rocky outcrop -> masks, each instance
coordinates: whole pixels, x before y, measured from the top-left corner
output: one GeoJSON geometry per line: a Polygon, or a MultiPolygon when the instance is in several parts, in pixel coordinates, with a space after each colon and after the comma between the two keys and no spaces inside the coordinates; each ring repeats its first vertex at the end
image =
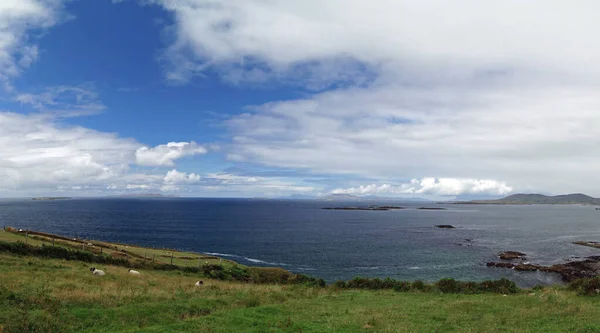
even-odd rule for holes
{"type": "Polygon", "coordinates": [[[485,266],[512,269],[519,271],[539,271],[559,274],[565,282],[570,282],[582,278],[589,278],[594,277],[600,274],[600,257],[588,257],[586,260],[570,262],[562,264],[558,264],[550,266],[546,266],[524,263],[517,264],[504,262],[488,262],[485,266]]]}
{"type": "Polygon", "coordinates": [[[599,242],[591,241],[575,241],[577,242],[573,242],[573,244],[578,245],[590,247],[596,248],[600,248],[600,244],[599,242]]]}
{"type": "Polygon", "coordinates": [[[446,208],[438,207],[422,207],[418,208],[418,210],[447,210],[446,208]]]}
{"type": "Polygon", "coordinates": [[[437,225],[434,227],[445,229],[455,229],[455,227],[451,225],[437,225]]]}
{"type": "Polygon", "coordinates": [[[499,258],[503,260],[510,260],[521,259],[525,259],[526,254],[521,252],[513,251],[506,251],[500,254],[499,253],[499,258]]]}

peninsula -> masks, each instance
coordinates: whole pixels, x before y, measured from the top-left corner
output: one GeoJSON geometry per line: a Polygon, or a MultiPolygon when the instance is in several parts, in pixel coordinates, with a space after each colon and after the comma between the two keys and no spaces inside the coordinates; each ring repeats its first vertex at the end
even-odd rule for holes
{"type": "Polygon", "coordinates": [[[572,194],[552,196],[548,196],[540,194],[515,194],[501,199],[493,200],[478,200],[458,202],[453,202],[456,204],[485,204],[508,205],[526,205],[541,204],[564,205],[580,204],[585,205],[600,205],[600,198],[596,198],[580,193],[572,194]]]}

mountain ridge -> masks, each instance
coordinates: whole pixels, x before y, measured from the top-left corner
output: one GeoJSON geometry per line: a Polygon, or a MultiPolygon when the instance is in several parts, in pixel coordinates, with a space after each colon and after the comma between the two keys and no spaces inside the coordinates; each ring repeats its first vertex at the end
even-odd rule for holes
{"type": "Polygon", "coordinates": [[[576,193],[550,196],[534,193],[517,193],[500,199],[492,200],[474,200],[462,202],[456,202],[463,204],[508,204],[519,205],[542,204],[577,204],[596,205],[600,205],[600,198],[595,198],[582,193],[576,193]]]}

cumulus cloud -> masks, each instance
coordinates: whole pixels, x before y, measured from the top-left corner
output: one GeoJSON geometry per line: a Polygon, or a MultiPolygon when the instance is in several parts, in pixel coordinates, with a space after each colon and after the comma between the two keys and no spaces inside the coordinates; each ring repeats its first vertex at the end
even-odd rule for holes
{"type": "Polygon", "coordinates": [[[127,172],[129,163],[133,162],[135,149],[140,145],[133,140],[121,138],[114,134],[100,132],[81,127],[60,125],[53,119],[38,114],[28,115],[0,112],[0,143],[2,147],[0,151],[0,186],[4,191],[54,189],[60,186],[101,185],[118,178],[127,172]]]}
{"type": "Polygon", "coordinates": [[[318,189],[310,186],[300,185],[291,180],[279,177],[263,177],[243,176],[226,172],[220,173],[208,173],[201,176],[199,174],[182,172],[173,169],[167,173],[164,178],[163,185],[160,187],[162,191],[177,191],[183,193],[193,193],[205,196],[252,196],[269,197],[286,195],[292,193],[303,193],[314,194],[318,189]]]}
{"type": "Polygon", "coordinates": [[[600,9],[600,4],[593,1],[582,1],[576,6],[559,0],[522,2],[514,0],[493,3],[474,0],[446,1],[377,0],[368,2],[357,0],[318,0],[292,1],[234,0],[230,1],[198,0],[151,0],[176,15],[174,25],[171,29],[173,40],[166,55],[170,71],[168,76],[174,79],[184,80],[207,69],[222,69],[225,76],[247,77],[261,80],[266,76],[320,76],[325,80],[341,76],[341,80],[356,80],[361,78],[361,68],[367,67],[381,74],[392,68],[401,71],[403,77],[411,77],[413,71],[426,71],[431,75],[470,76],[482,72],[509,70],[515,68],[560,72],[576,70],[581,73],[600,73],[594,64],[600,53],[600,45],[591,35],[600,25],[593,14],[600,9]]]}
{"type": "Polygon", "coordinates": [[[493,180],[464,179],[446,178],[442,178],[438,179],[429,177],[420,180],[414,179],[407,183],[395,185],[385,184],[380,185],[376,184],[362,185],[358,187],[332,190],[331,194],[373,195],[407,195],[430,196],[446,196],[475,195],[505,195],[510,193],[514,190],[504,182],[493,180]]]}
{"type": "Polygon", "coordinates": [[[136,162],[138,165],[149,166],[174,166],[174,161],[181,158],[200,154],[204,154],[208,151],[203,147],[192,141],[193,142],[173,142],[153,147],[144,146],[136,150],[136,162]]]}
{"type": "MultiPolygon", "coordinates": [[[[59,121],[64,118],[44,113],[21,114],[6,112],[0,112],[0,196],[16,196],[40,194],[65,193],[79,193],[83,195],[104,195],[110,192],[161,191],[163,186],[178,184],[191,184],[202,179],[198,174],[189,174],[172,170],[166,175],[153,172],[144,173],[131,167],[137,160],[140,144],[135,140],[121,137],[116,134],[96,131],[83,127],[68,125],[59,121]]],[[[187,149],[198,150],[195,143],[174,145],[183,149],[185,154],[189,155],[187,149]],[[186,148],[189,144],[193,148],[186,148]]],[[[170,156],[162,159],[172,161],[176,158],[170,156]]]]}
{"type": "Polygon", "coordinates": [[[28,34],[32,30],[47,29],[57,24],[63,15],[62,10],[62,0],[56,0],[44,1],[42,0],[2,0],[0,3],[0,81],[7,87],[9,87],[9,80],[19,75],[22,70],[30,66],[38,57],[39,51],[33,40],[28,34]]]}
{"type": "Polygon", "coordinates": [[[200,176],[194,173],[189,174],[184,172],[179,172],[174,169],[167,173],[164,179],[164,184],[188,184],[197,183],[201,178],[200,176]]]}
{"type": "Polygon", "coordinates": [[[184,81],[209,71],[238,84],[250,81],[285,80],[329,90],[297,100],[280,101],[249,107],[247,113],[232,117],[227,123],[232,139],[227,153],[231,160],[324,173],[340,173],[378,179],[419,179],[426,175],[438,175],[445,179],[504,179],[519,191],[546,190],[552,192],[584,191],[600,195],[596,185],[589,182],[600,165],[595,148],[600,142],[595,130],[600,124],[600,99],[597,88],[600,83],[600,68],[594,64],[600,53],[600,44],[592,33],[600,27],[594,15],[600,8],[599,2],[583,1],[576,6],[562,1],[505,1],[493,3],[474,0],[442,1],[378,0],[374,1],[342,0],[273,1],[247,0],[220,2],[210,0],[153,1],[174,14],[172,39],[164,58],[171,79],[184,81]]]}
{"type": "MultiPolygon", "coordinates": [[[[184,195],[197,196],[276,196],[300,192],[304,193],[315,192],[314,188],[297,184],[293,181],[277,177],[263,177],[243,176],[227,173],[189,173],[173,169],[165,173],[155,170],[148,170],[132,167],[139,161],[140,143],[132,139],[123,138],[113,133],[107,133],[62,123],[59,117],[41,113],[23,114],[0,112],[0,196],[51,195],[55,193],[65,193],[84,196],[139,192],[176,192],[184,195]]],[[[153,148],[152,152],[141,156],[152,161],[160,161],[162,166],[184,156],[190,156],[203,151],[195,142],[166,144],[153,148]],[[168,150],[176,150],[170,154],[168,150]]]]}

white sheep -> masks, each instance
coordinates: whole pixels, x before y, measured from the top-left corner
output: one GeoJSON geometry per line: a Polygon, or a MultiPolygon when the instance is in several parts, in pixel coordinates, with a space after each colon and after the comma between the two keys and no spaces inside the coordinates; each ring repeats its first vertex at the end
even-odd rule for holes
{"type": "Polygon", "coordinates": [[[201,279],[199,282],[198,280],[195,284],[196,288],[197,287],[203,286],[203,282],[201,279]]]}
{"type": "Polygon", "coordinates": [[[128,273],[132,275],[140,275],[140,272],[132,269],[129,269],[128,273]]]}
{"type": "Polygon", "coordinates": [[[101,270],[99,270],[94,267],[90,268],[90,271],[94,274],[92,275],[103,276],[105,275],[105,272],[101,270]]]}

